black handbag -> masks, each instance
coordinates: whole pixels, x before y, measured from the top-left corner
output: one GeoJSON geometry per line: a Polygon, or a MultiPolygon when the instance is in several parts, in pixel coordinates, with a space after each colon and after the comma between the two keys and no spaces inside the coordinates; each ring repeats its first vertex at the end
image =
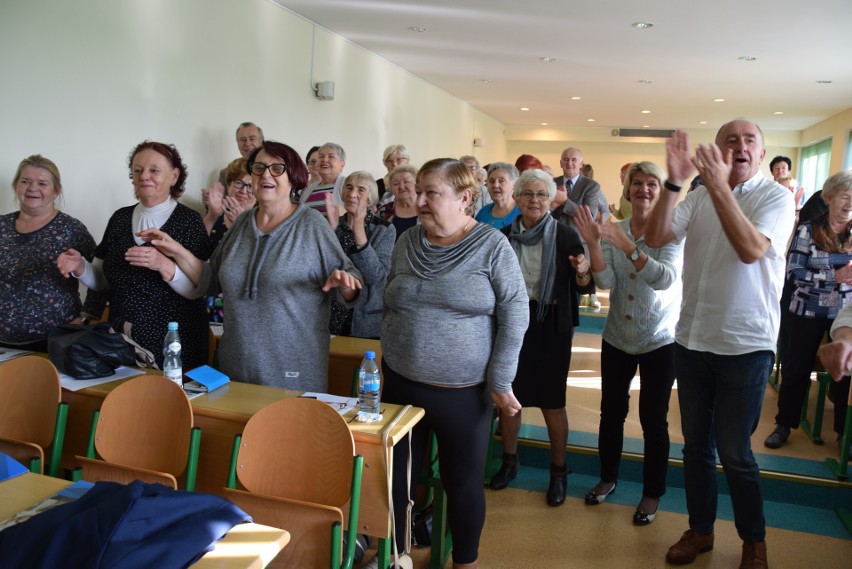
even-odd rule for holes
{"type": "Polygon", "coordinates": [[[90,326],[73,324],[63,324],[55,327],[48,335],[48,355],[50,360],[61,372],[77,379],[93,379],[112,375],[117,367],[124,365],[136,365],[135,349],[126,342],[122,335],[114,332],[109,324],[98,324],[90,326]]]}

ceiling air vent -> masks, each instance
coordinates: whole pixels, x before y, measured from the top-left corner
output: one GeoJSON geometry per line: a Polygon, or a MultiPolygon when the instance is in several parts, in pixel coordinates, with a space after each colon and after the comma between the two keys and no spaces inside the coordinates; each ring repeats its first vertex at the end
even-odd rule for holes
{"type": "Polygon", "coordinates": [[[640,128],[638,129],[622,128],[620,129],[612,129],[611,134],[617,137],[632,137],[655,138],[670,138],[675,130],[669,129],[646,129],[640,128]]]}

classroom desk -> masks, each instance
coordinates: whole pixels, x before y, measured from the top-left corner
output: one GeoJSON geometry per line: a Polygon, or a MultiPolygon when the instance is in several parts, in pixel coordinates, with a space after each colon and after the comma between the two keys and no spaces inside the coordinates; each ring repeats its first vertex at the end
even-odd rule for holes
{"type": "MultiPolygon", "coordinates": [[[[287,531],[255,523],[245,523],[234,527],[216,545],[214,549],[193,565],[194,569],[259,569],[265,567],[289,542],[290,536],[287,531]]],[[[58,492],[72,483],[67,481],[31,473],[25,474],[0,482],[0,520],[8,519],[18,512],[58,492]]]]}
{"type": "MultiPolygon", "coordinates": [[[[329,382],[328,393],[344,396],[352,395],[354,371],[361,363],[367,350],[373,350],[376,354],[376,361],[381,362],[382,351],[380,341],[376,340],[342,336],[335,336],[330,339],[328,365],[328,372],[329,382]]],[[[209,339],[210,362],[212,363],[221,338],[221,331],[218,335],[210,332],[209,339]]]]}
{"type": "MultiPolygon", "coordinates": [[[[236,382],[232,382],[211,393],[192,400],[196,426],[202,429],[197,481],[197,491],[221,494],[227,478],[234,436],[242,432],[244,425],[253,414],[267,405],[283,398],[297,396],[300,392],[236,382]]],[[[391,465],[392,455],[391,448],[403,439],[424,414],[421,408],[410,408],[390,432],[387,449],[382,448],[382,431],[404,407],[382,403],[383,416],[381,421],[369,424],[353,422],[355,411],[351,411],[345,416],[355,439],[356,452],[364,457],[364,468],[358,532],[386,539],[390,532],[389,506],[384,456],[391,465]]],[[[63,457],[63,466],[75,466],[74,455],[84,455],[93,411],[98,408],[107,394],[124,380],[120,380],[74,392],[63,390],[63,400],[69,404],[69,413],[63,457]]]]}

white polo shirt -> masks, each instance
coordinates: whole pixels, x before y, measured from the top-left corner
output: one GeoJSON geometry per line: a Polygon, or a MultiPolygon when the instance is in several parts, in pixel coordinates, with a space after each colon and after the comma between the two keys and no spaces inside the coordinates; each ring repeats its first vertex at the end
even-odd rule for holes
{"type": "Polygon", "coordinates": [[[763,350],[775,351],[780,315],[779,303],[785,268],[785,249],[794,224],[794,204],[791,192],[759,173],[733,189],[733,194],[743,212],[759,232],[770,240],[770,246],[762,258],[751,264],[741,262],[724,232],[708,191],[702,186],[689,193],[674,212],[672,229],[678,239],[686,237],[684,246],[683,297],[680,317],[676,329],[676,341],[687,349],[725,355],[738,355],[763,350]]]}

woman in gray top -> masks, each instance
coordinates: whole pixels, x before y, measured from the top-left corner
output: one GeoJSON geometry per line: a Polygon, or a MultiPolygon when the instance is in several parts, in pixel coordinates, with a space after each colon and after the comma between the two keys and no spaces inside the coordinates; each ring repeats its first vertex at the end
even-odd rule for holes
{"type": "Polygon", "coordinates": [[[208,262],[202,262],[160,230],[144,230],[140,235],[177,263],[178,267],[197,287],[194,293],[199,296],[223,293],[226,326],[220,343],[219,358],[221,370],[235,380],[302,391],[326,391],[329,342],[330,291],[335,288],[339,302],[348,303],[356,298],[361,287],[360,275],[342,249],[324,217],[308,207],[291,203],[290,191],[305,187],[307,170],[299,155],[286,144],[266,141],[247,159],[257,206],[243,213],[237,218],[208,262]]]}
{"type": "Polygon", "coordinates": [[[628,168],[623,191],[632,206],[632,217],[616,223],[595,222],[588,207],[579,207],[575,220],[578,229],[588,244],[592,271],[597,288],[610,289],[610,308],[604,328],[601,355],[601,416],[599,438],[599,454],[601,462],[601,480],[585,497],[586,504],[598,505],[615,490],[623,442],[623,426],[628,410],[630,385],[638,366],[641,376],[639,415],[644,434],[643,495],[633,515],[634,525],[647,525],[654,520],[661,496],[665,493],[669,448],[667,413],[674,378],[674,331],[681,300],[680,274],[682,262],[682,245],[674,242],[658,250],[645,245],[644,236],[650,214],[660,195],[660,186],[665,177],[659,166],[649,162],[636,162],[628,168]]]}
{"type": "MultiPolygon", "coordinates": [[[[528,299],[517,259],[506,238],[489,226],[477,223],[466,211],[476,198],[480,187],[466,167],[454,159],[437,159],[424,164],[417,176],[417,206],[421,224],[406,231],[395,246],[386,289],[382,334],[384,385],[383,398],[389,402],[424,407],[426,415],[413,431],[413,473],[419,473],[429,432],[436,434],[441,475],[448,501],[448,524],[453,536],[453,564],[475,566],[478,556],[479,540],[485,517],[485,502],[482,482],[492,406],[496,404],[504,415],[511,416],[521,409],[512,391],[520,347],[528,322],[528,299]]],[[[395,449],[394,472],[395,539],[402,548],[408,499],[406,478],[407,448],[399,444],[395,449]]]]}

